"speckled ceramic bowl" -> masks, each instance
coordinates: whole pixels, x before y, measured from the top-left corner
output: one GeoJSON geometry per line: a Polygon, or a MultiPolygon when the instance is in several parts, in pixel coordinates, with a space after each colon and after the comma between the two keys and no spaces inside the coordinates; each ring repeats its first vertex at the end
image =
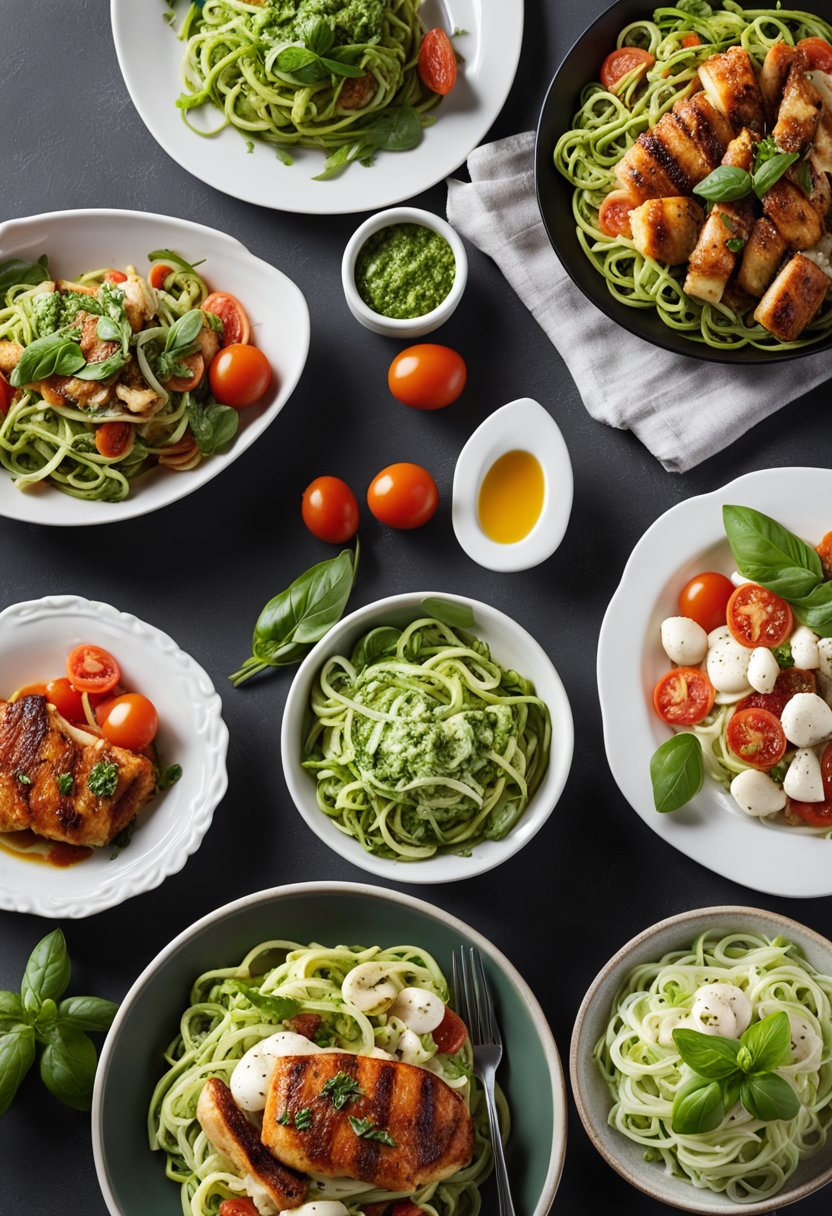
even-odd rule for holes
{"type": "Polygon", "coordinates": [[[683,1180],[666,1175],[661,1163],[644,1162],[642,1148],[609,1125],[608,1117],[612,1104],[609,1090],[593,1060],[593,1048],[608,1024],[615,998],[628,973],[638,965],[658,960],[669,951],[688,948],[700,934],[710,929],[721,932],[750,931],[771,936],[782,935],[799,946],[816,970],[832,975],[832,942],[805,926],[780,914],[743,906],[722,906],[688,911],[656,923],[623,946],[604,967],[590,986],[577,1016],[570,1048],[570,1076],[578,1112],[591,1141],[606,1161],[633,1186],[662,1203],[687,1211],[715,1216],[759,1216],[798,1201],[832,1181],[832,1142],[803,1162],[777,1195],[762,1202],[738,1203],[721,1194],[699,1190],[683,1180]]]}

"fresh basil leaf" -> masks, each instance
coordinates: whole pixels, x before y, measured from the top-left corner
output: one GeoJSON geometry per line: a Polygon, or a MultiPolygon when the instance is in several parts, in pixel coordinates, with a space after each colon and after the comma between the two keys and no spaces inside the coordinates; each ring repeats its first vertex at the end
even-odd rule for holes
{"type": "Polygon", "coordinates": [[[35,1057],[35,1035],[32,1027],[20,1025],[0,1037],[0,1116],[9,1108],[23,1079],[31,1066],[35,1057]]]}
{"type": "Polygon", "coordinates": [[[304,85],[311,85],[326,79],[331,73],[329,69],[325,67],[320,57],[312,51],[299,47],[291,46],[285,48],[276,56],[275,63],[276,70],[289,76],[295,81],[304,85]]]}
{"type": "Polygon", "coordinates": [[[388,626],[382,626],[374,629],[362,637],[353,650],[350,661],[357,669],[361,670],[377,660],[382,656],[393,654],[401,634],[401,630],[388,626]]]}
{"type": "Polygon", "coordinates": [[[737,1071],[737,1056],[740,1046],[739,1042],[714,1035],[709,1035],[685,1028],[678,1028],[673,1031],[673,1040],[682,1059],[698,1075],[709,1080],[722,1080],[737,1071]]]}
{"type": "Polygon", "coordinates": [[[118,1008],[117,1004],[108,1000],[91,996],[79,996],[63,999],[59,1005],[57,1019],[59,1023],[82,1031],[106,1031],[110,1027],[118,1008]]]}
{"type": "Polygon", "coordinates": [[[697,795],[704,782],[704,764],[701,745],[694,734],[683,733],[674,736],[659,747],[651,758],[650,771],[655,807],[661,813],[668,813],[679,809],[697,795]]]}
{"type": "Polygon", "coordinates": [[[41,1034],[53,1026],[56,1021],[58,1008],[55,1001],[50,998],[46,998],[42,1003],[34,1023],[36,1032],[41,1034]]]}
{"type": "Polygon", "coordinates": [[[205,405],[199,402],[192,394],[188,394],[187,407],[190,428],[193,433],[200,451],[204,454],[212,454],[225,448],[234,438],[239,426],[239,411],[212,401],[205,405]]]}
{"type": "Polygon", "coordinates": [[[818,584],[807,596],[789,598],[798,621],[824,637],[832,636],[832,581],[828,581],[818,584]]]}
{"type": "Polygon", "coordinates": [[[469,604],[460,604],[437,597],[426,597],[421,602],[420,607],[429,615],[452,628],[471,629],[475,624],[475,618],[473,610],[469,604]]]}
{"type": "Polygon", "coordinates": [[[755,169],[752,178],[753,191],[760,200],[780,179],[792,164],[799,159],[799,152],[784,152],[780,151],[755,169]]]}
{"type": "Polygon", "coordinates": [[[86,1111],[91,1107],[93,1085],[97,1061],[96,1049],[86,1034],[70,1026],[56,1028],[50,1033],[49,1040],[40,1059],[40,1075],[45,1085],[60,1101],[74,1109],[86,1111]]]}
{"type": "Polygon", "coordinates": [[[745,1077],[741,1085],[740,1096],[743,1105],[753,1117],[764,1122],[793,1119],[798,1114],[801,1105],[800,1100],[786,1079],[773,1072],[762,1072],[745,1077]]]}
{"type": "Polygon", "coordinates": [[[0,263],[0,300],[4,299],[7,292],[11,287],[22,284],[35,286],[49,279],[48,259],[46,255],[42,255],[36,262],[31,262],[21,259],[13,258],[0,263]]]}
{"type": "Polygon", "coordinates": [[[327,54],[334,45],[335,34],[331,24],[324,17],[313,17],[301,25],[299,29],[299,35],[308,49],[318,55],[322,56],[327,54]]]}
{"type": "Polygon", "coordinates": [[[748,578],[789,599],[808,595],[821,581],[823,574],[820,558],[814,549],[770,517],[750,507],[727,505],[723,507],[724,528],[739,572],[748,578]]]}
{"type": "Polygon", "coordinates": [[[794,177],[800,187],[807,196],[811,198],[814,191],[814,183],[811,168],[807,160],[803,160],[798,166],[795,172],[794,177]]]}
{"type": "Polygon", "coordinates": [[[320,62],[325,69],[332,75],[341,77],[352,78],[363,78],[366,74],[366,69],[350,64],[345,61],[333,59],[328,57],[321,57],[320,62]]]}
{"type": "Polygon", "coordinates": [[[279,596],[266,606],[257,623],[256,632],[271,638],[281,635],[286,630],[286,638],[300,644],[313,644],[320,640],[340,618],[346,605],[353,584],[353,556],[351,550],[345,550],[336,557],[318,564],[290,586],[283,602],[279,596]]]}
{"type": "Polygon", "coordinates": [[[259,1010],[270,1015],[275,1021],[284,1021],[298,1013],[301,1008],[300,1002],[290,997],[262,993],[260,990],[241,981],[231,980],[231,985],[247,999],[249,1003],[259,1010]]]}
{"type": "Polygon", "coordinates": [[[178,764],[173,764],[158,772],[157,781],[157,789],[162,792],[166,791],[179,781],[183,774],[182,766],[178,764]]]}
{"type": "Polygon", "coordinates": [[[71,966],[64,936],[61,929],[58,928],[41,940],[31,953],[24,972],[21,987],[21,995],[25,1009],[35,1007],[39,1009],[42,1002],[47,999],[57,1000],[62,996],[69,982],[71,971],[71,966]]]}
{"type": "MultiPolygon", "coordinates": [[[[378,147],[390,151],[406,151],[415,147],[421,142],[423,130],[421,119],[417,111],[409,106],[404,105],[397,107],[389,107],[381,113],[369,130],[378,147]]],[[[366,137],[367,131],[362,132],[366,137]]]]}
{"type": "Polygon", "coordinates": [[[795,661],[792,654],[790,642],[785,642],[782,645],[772,649],[772,653],[782,671],[788,669],[795,667],[795,661]]]}
{"type": "Polygon", "coordinates": [[[674,1102],[672,1112],[672,1129],[675,1133],[685,1135],[700,1134],[712,1131],[719,1127],[725,1115],[725,1107],[722,1088],[719,1081],[713,1080],[693,1088],[686,1088],[679,1094],[674,1102]]]}
{"type": "Polygon", "coordinates": [[[86,361],[79,345],[73,338],[60,331],[37,339],[26,347],[19,362],[10,375],[10,382],[15,388],[31,384],[54,375],[72,375],[85,366],[86,361]]]}
{"type": "Polygon", "coordinates": [[[108,316],[101,316],[97,324],[96,331],[97,337],[103,341],[116,341],[121,342],[122,336],[121,325],[112,318],[108,316]]]}
{"type": "Polygon", "coordinates": [[[350,144],[344,144],[325,160],[322,172],[315,176],[313,180],[322,181],[330,180],[337,176],[351,163],[357,160],[362,160],[371,155],[376,151],[379,145],[371,138],[365,137],[363,132],[361,138],[350,144]]]}
{"type": "Polygon", "coordinates": [[[764,1072],[773,1070],[783,1063],[789,1052],[791,1037],[789,1017],[783,1010],[750,1025],[741,1037],[741,1045],[747,1049],[752,1063],[744,1071],[764,1072]]]}
{"type": "Polygon", "coordinates": [[[202,328],[206,316],[201,309],[191,309],[178,319],[168,330],[165,342],[165,351],[169,353],[176,353],[183,357],[186,353],[185,348],[191,347],[196,341],[202,328]]]}
{"type": "Polygon", "coordinates": [[[0,1034],[4,1033],[25,1019],[25,1016],[21,999],[18,994],[10,991],[0,991],[0,1034]]]}
{"type": "Polygon", "coordinates": [[[750,193],[752,188],[752,177],[746,170],[734,166],[720,165],[693,188],[693,193],[709,200],[717,202],[737,200],[744,197],[750,193]]]}
{"type": "Polygon", "coordinates": [[[104,380],[115,374],[124,366],[126,361],[124,356],[120,351],[101,361],[87,364],[75,373],[76,378],[87,381],[95,381],[104,380]]]}

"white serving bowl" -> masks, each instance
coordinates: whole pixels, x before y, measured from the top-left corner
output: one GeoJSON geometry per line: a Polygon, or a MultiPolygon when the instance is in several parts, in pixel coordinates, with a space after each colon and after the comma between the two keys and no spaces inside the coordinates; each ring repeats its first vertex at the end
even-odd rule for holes
{"type": "Polygon", "coordinates": [[[126,687],[151,698],[160,720],[157,744],[162,765],[180,764],[184,773],[177,783],[141,809],[130,844],[113,858],[109,847],[95,850],[94,855],[69,868],[60,869],[0,851],[0,908],[54,918],[90,916],[158,886],[165,878],[181,870],[190,855],[196,851],[227,788],[226,757],[229,734],[222,718],[220,699],[205,671],[165,633],[129,614],[102,603],[66,595],[19,603],[0,612],[0,668],[3,680],[0,697],[8,696],[18,687],[64,675],[68,651],[80,643],[91,642],[111,651],[119,662],[126,687]]]}
{"type": "Polygon", "coordinates": [[[252,323],[253,341],[266,353],[273,371],[272,384],[263,400],[241,412],[239,431],[227,451],[206,457],[195,470],[180,473],[156,467],[137,480],[125,500],[115,503],[76,499],[45,483],[22,492],[14,487],[11,474],[0,466],[0,515],[30,523],[73,526],[106,523],[144,515],[187,496],[227,468],[253,444],[280,413],[297,385],[308,354],[310,331],[308,307],[299,288],[279,270],[251,254],[238,240],[222,232],[181,219],[134,211],[89,209],[50,213],[0,223],[0,261],[14,256],[34,261],[46,252],[52,276],[72,278],[87,269],[134,264],[142,273],[148,268],[147,253],[159,249],[172,249],[189,261],[205,260],[198,270],[212,289],[229,291],[240,299],[252,323]]]}
{"type": "Polygon", "coordinates": [[[384,336],[401,339],[422,337],[435,330],[445,323],[456,310],[464,292],[468,275],[468,260],[462,240],[447,222],[427,211],[411,207],[396,207],[376,214],[361,224],[350,239],[343,254],[341,273],[343,289],[348,306],[353,316],[368,329],[384,336]],[[356,261],[367,239],[387,227],[404,223],[419,225],[430,229],[445,238],[454,253],[456,267],[454,281],[449,293],[437,307],[420,317],[403,319],[386,317],[367,305],[358,291],[355,280],[356,261]]]}
{"type": "Polygon", "coordinates": [[[302,663],[291,686],[284,713],[281,732],[281,747],[284,775],[296,808],[323,843],[360,868],[395,881],[430,884],[456,881],[481,874],[503,863],[526,845],[537,834],[552,813],[562,793],[570,770],[574,741],[573,722],[567,694],[553,664],[538,642],[519,624],[488,604],[451,593],[429,591],[405,593],[379,600],[348,615],[317,644],[302,663]],[[502,841],[484,841],[475,847],[471,856],[461,857],[449,852],[416,862],[393,861],[366,852],[356,840],[342,833],[317,805],[315,777],[302,767],[301,752],[306,730],[311,689],[323,663],[332,655],[350,652],[357,640],[368,631],[383,624],[401,627],[426,614],[421,602],[430,596],[474,609],[475,625],[469,632],[488,643],[494,660],[532,680],[538,695],[548,704],[552,720],[552,740],[549,767],[518,823],[502,841]]]}

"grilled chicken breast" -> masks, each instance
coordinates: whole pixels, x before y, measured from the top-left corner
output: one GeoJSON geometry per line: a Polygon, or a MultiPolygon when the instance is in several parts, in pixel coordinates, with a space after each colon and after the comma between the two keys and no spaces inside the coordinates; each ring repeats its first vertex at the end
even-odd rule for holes
{"type": "Polygon", "coordinates": [[[828,173],[832,173],[832,76],[816,70],[810,75],[813,86],[822,98],[822,107],[820,119],[815,135],[813,151],[812,155],[821,170],[828,173]]]}
{"type": "Polygon", "coordinates": [[[822,235],[823,225],[820,214],[800,188],[783,176],[764,196],[762,202],[764,212],[791,249],[805,249],[814,246],[822,235]]]}
{"type": "Polygon", "coordinates": [[[0,701],[0,832],[29,829],[46,838],[82,846],[102,846],[108,844],[134,818],[140,807],[154,796],[156,783],[155,766],[146,758],[113,745],[105,740],[69,726],[41,695],[28,695],[13,703],[0,701]],[[90,774],[98,763],[110,763],[117,766],[117,783],[112,796],[98,796],[89,787],[90,774]],[[57,778],[68,773],[73,779],[71,791],[61,794],[57,778]]]}
{"type": "Polygon", "coordinates": [[[713,105],[704,92],[697,92],[692,97],[676,102],[671,111],[676,118],[700,149],[709,167],[703,177],[719,164],[733,133],[730,124],[723,114],[713,105]]]}
{"type": "Polygon", "coordinates": [[[788,74],[778,112],[777,121],[772,133],[775,142],[779,148],[787,152],[802,152],[813,140],[820,120],[822,105],[821,96],[807,77],[803,54],[797,54],[788,74]]]}
{"type": "Polygon", "coordinates": [[[742,46],[733,46],[724,53],[712,56],[699,66],[699,75],[704,89],[711,102],[728,120],[733,130],[738,131],[745,127],[759,133],[764,132],[766,119],[763,98],[749,54],[742,46]]]}
{"type": "Polygon", "coordinates": [[[749,204],[742,201],[734,203],[716,203],[703,227],[696,246],[690,258],[684,289],[690,295],[707,302],[714,303],[720,302],[736,265],[738,253],[730,248],[729,243],[735,240],[746,241],[751,232],[753,221],[753,212],[749,204]]]}
{"type": "Polygon", "coordinates": [[[796,339],[810,322],[822,303],[830,284],[830,279],[823,270],[807,257],[798,252],[780,272],[763,297],[754,313],[754,319],[780,340],[786,342],[796,339]]]}
{"type": "Polygon", "coordinates": [[[797,54],[794,47],[781,41],[776,43],[769,49],[760,72],[759,83],[769,117],[772,122],[776,120],[786,81],[797,54]]]}
{"type": "Polygon", "coordinates": [[[704,211],[696,201],[688,197],[667,197],[647,200],[630,213],[632,236],[636,248],[644,255],[671,265],[686,262],[694,249],[704,220],[704,211]]]}
{"type": "Polygon", "coordinates": [[[737,276],[737,283],[742,290],[755,297],[761,297],[775,276],[778,268],[787,249],[787,243],[767,217],[763,216],[756,220],[743,252],[741,264],[737,276]]]}
{"type": "Polygon", "coordinates": [[[620,185],[637,204],[651,198],[687,194],[719,164],[732,133],[727,121],[701,92],[692,97],[676,103],[670,112],[662,116],[656,126],[642,133],[616,166],[615,172],[620,185]]]}
{"type": "Polygon", "coordinates": [[[430,1071],[399,1062],[343,1053],[280,1057],[272,1075],[263,1124],[262,1141],[280,1161],[296,1169],[332,1177],[349,1177],[392,1192],[410,1192],[418,1187],[446,1179],[468,1164],[475,1148],[472,1119],[461,1097],[430,1071]],[[339,1072],[352,1076],[364,1093],[338,1111],[322,1089],[339,1072]],[[394,1147],[357,1134],[349,1119],[370,1120],[368,1126],[390,1134],[394,1147]],[[303,1109],[312,1112],[308,1129],[299,1131],[287,1122],[303,1109]]]}
{"type": "Polygon", "coordinates": [[[207,1079],[201,1091],[197,1106],[197,1118],[209,1140],[219,1152],[225,1155],[242,1174],[250,1195],[260,1201],[257,1206],[260,1211],[267,1210],[271,1204],[275,1213],[296,1208],[305,1200],[308,1182],[280,1164],[261,1143],[256,1129],[237,1106],[227,1085],[218,1077],[207,1079]]]}
{"type": "Polygon", "coordinates": [[[747,128],[743,128],[741,132],[730,142],[726,150],[721,163],[728,166],[743,169],[748,172],[752,171],[755,150],[759,137],[747,128]]]}
{"type": "Polygon", "coordinates": [[[7,339],[0,339],[0,373],[8,377],[17,365],[24,352],[24,347],[15,341],[7,339]]]}

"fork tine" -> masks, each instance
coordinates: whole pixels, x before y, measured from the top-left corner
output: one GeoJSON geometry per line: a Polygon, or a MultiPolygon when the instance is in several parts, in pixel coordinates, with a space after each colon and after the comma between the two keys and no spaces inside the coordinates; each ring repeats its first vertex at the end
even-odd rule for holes
{"type": "Polygon", "coordinates": [[[452,962],[453,986],[456,1009],[465,1024],[470,1026],[462,969],[462,947],[458,947],[453,950],[452,962]]]}
{"type": "Polygon", "coordinates": [[[465,1019],[472,1042],[475,1046],[481,1042],[481,1029],[475,989],[467,950],[463,947],[459,950],[462,985],[465,995],[466,1011],[467,1015],[465,1019]]]}
{"type": "Polygon", "coordinates": [[[478,950],[472,947],[471,952],[472,963],[475,973],[479,998],[478,1005],[480,1010],[484,1040],[491,1044],[499,1043],[500,1038],[496,1023],[493,1000],[486,976],[481,954],[478,950]]]}

